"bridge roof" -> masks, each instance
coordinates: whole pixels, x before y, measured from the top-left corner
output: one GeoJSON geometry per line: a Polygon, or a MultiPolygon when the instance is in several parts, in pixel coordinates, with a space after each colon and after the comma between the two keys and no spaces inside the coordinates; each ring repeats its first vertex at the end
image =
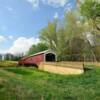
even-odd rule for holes
{"type": "Polygon", "coordinates": [[[28,58],[31,57],[38,55],[43,54],[51,53],[56,54],[53,50],[44,50],[46,51],[39,52],[29,56],[27,56],[21,59],[23,60],[28,58]]]}

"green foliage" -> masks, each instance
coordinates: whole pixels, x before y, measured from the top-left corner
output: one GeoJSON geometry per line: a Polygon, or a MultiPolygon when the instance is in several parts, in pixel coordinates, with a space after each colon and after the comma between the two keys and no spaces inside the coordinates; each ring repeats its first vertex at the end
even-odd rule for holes
{"type": "Polygon", "coordinates": [[[56,49],[57,43],[57,20],[52,21],[54,22],[49,22],[47,26],[41,30],[40,35],[40,39],[48,45],[50,49],[51,48],[56,49]]]}
{"type": "Polygon", "coordinates": [[[16,67],[17,66],[17,62],[13,61],[0,61],[0,67],[16,67]]]}
{"type": "Polygon", "coordinates": [[[32,74],[32,73],[23,68],[6,68],[5,70],[9,71],[7,72],[12,72],[16,74],[23,75],[28,75],[32,74]]]}
{"type": "Polygon", "coordinates": [[[57,20],[55,20],[52,22],[48,23],[48,25],[43,29],[42,30],[40,33],[40,39],[48,45],[50,49],[52,49],[56,52],[58,56],[58,60],[68,60],[66,56],[67,55],[79,54],[83,52],[84,40],[83,36],[82,35],[82,28],[79,24],[78,26],[77,20],[78,22],[77,15],[76,17],[75,13],[71,12],[67,14],[66,13],[64,18],[61,25],[57,20]],[[80,44],[81,42],[81,46],[80,44]]]}
{"type": "Polygon", "coordinates": [[[28,54],[29,55],[37,53],[48,49],[48,46],[44,43],[39,43],[35,45],[31,45],[33,46],[29,49],[28,54]]]}
{"type": "Polygon", "coordinates": [[[85,1],[82,5],[81,3],[81,7],[79,8],[81,8],[81,12],[82,16],[86,17],[85,18],[85,22],[88,24],[85,26],[84,27],[85,31],[83,32],[91,32],[89,33],[93,34],[95,40],[91,40],[95,42],[95,44],[93,45],[90,44],[90,50],[92,53],[92,54],[97,61],[100,61],[100,47],[99,49],[100,45],[100,40],[99,42],[100,38],[99,36],[100,34],[100,4],[99,0],[85,0],[85,1]]]}
{"type": "Polygon", "coordinates": [[[99,0],[85,0],[85,1],[81,6],[81,14],[89,20],[92,20],[92,22],[95,28],[96,27],[99,31],[100,29],[100,4],[99,0]]]}
{"type": "MultiPolygon", "coordinates": [[[[52,49],[57,53],[58,59],[58,60],[62,61],[60,60],[84,60],[84,56],[90,57],[88,56],[92,55],[92,61],[99,61],[99,58],[97,57],[98,53],[99,55],[98,50],[100,51],[100,49],[97,50],[96,48],[94,49],[92,48],[96,47],[97,44],[99,39],[98,40],[95,34],[99,34],[100,33],[97,29],[96,20],[95,20],[100,11],[100,8],[99,3],[94,0],[85,0],[85,1],[81,6],[81,11],[82,15],[86,17],[87,19],[79,15],[75,12],[70,12],[66,14],[62,20],[63,21],[58,21],[57,19],[51,22],[49,22],[47,26],[41,30],[40,35],[40,39],[48,45],[50,49],[52,49]]],[[[97,21],[99,22],[98,20],[97,21]]],[[[99,25],[100,23],[98,24],[99,25]]]]}
{"type": "Polygon", "coordinates": [[[89,18],[93,19],[99,15],[100,15],[100,4],[98,0],[85,0],[85,1],[81,6],[81,13],[89,19],[91,19],[89,18]]]}
{"type": "Polygon", "coordinates": [[[20,54],[14,55],[13,59],[11,60],[14,61],[18,61],[25,55],[22,53],[20,54]]]}

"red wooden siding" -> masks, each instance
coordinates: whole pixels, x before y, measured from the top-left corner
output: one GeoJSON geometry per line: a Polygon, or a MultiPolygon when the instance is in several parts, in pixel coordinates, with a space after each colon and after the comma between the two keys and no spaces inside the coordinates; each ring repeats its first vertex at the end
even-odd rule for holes
{"type": "Polygon", "coordinates": [[[19,61],[19,64],[34,64],[38,65],[39,63],[44,61],[44,54],[38,54],[40,55],[31,56],[26,58],[19,61]]]}
{"type": "Polygon", "coordinates": [[[23,65],[34,65],[34,64],[38,66],[41,62],[48,61],[56,61],[56,54],[47,50],[46,51],[40,52],[35,54],[21,59],[18,63],[18,64],[23,65]],[[45,55],[50,54],[47,56],[45,55]],[[51,54],[53,55],[50,55],[51,54]]]}

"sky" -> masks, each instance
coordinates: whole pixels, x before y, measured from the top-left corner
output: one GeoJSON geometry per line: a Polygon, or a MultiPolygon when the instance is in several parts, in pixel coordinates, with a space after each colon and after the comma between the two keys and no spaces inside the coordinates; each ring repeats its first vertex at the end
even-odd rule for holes
{"type": "Polygon", "coordinates": [[[0,53],[10,53],[14,54],[23,53],[27,52],[32,45],[35,44],[39,43],[39,33],[43,27],[44,28],[47,25],[49,21],[51,21],[55,18],[62,19],[65,11],[66,12],[67,12],[76,8],[76,0],[0,0],[0,53]]]}

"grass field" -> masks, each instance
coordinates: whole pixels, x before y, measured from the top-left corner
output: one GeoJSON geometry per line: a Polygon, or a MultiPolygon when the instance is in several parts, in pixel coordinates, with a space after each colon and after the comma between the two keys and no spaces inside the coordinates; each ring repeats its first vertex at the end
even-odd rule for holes
{"type": "Polygon", "coordinates": [[[76,75],[66,76],[62,75],[52,74],[46,72],[38,71],[37,69],[30,67],[31,68],[20,67],[16,67],[16,63],[15,61],[15,66],[13,62],[8,62],[4,63],[7,65],[3,65],[3,62],[0,62],[0,100],[100,100],[100,67],[92,66],[93,65],[85,66],[85,67],[89,69],[83,74],[81,75],[76,75]],[[10,65],[9,66],[9,67],[6,66],[10,65]]]}

